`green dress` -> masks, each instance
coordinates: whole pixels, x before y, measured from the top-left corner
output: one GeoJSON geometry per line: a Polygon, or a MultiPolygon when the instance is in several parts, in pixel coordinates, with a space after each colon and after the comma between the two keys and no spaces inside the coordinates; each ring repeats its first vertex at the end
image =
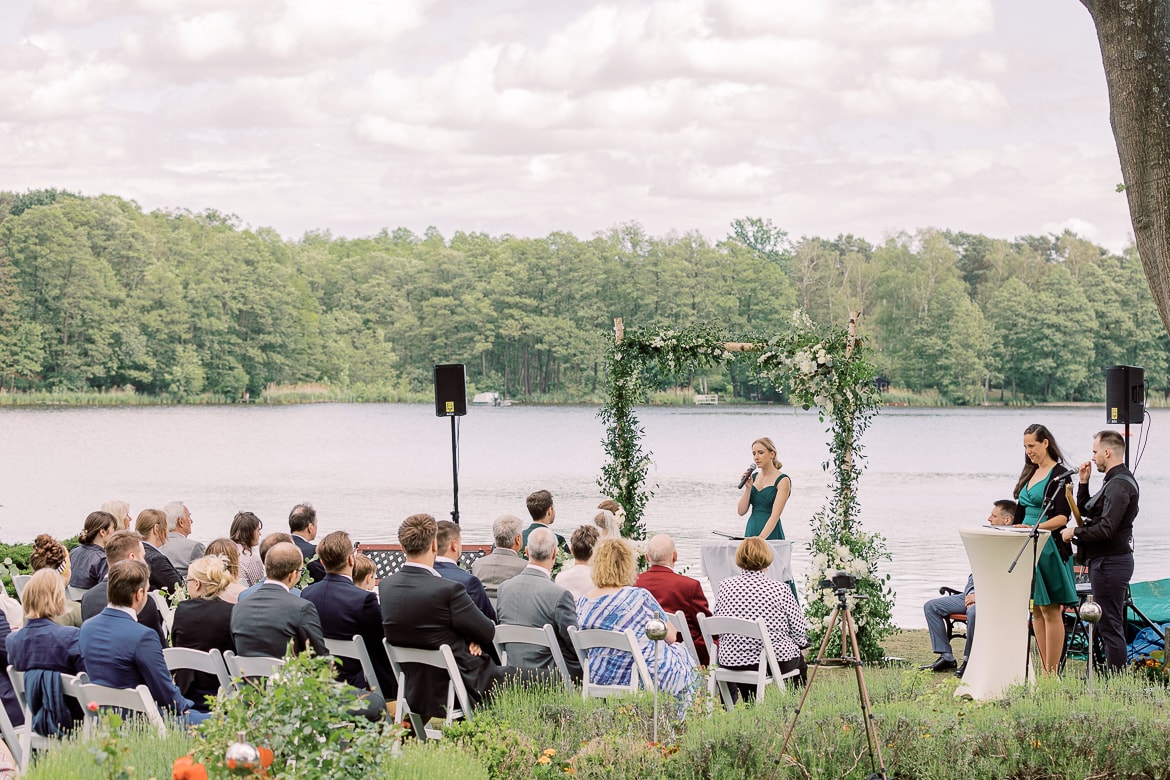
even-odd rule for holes
{"type": "MultiPolygon", "coordinates": [[[[744,535],[745,537],[758,536],[763,529],[772,513],[777,494],[777,487],[780,481],[788,476],[781,473],[772,485],[758,490],[753,482],[750,497],[751,513],[748,519],[744,535]]],[[[785,538],[781,522],[779,520],[767,539],[772,540],[781,540],[785,538]]]]}
{"type": "MultiPolygon", "coordinates": [[[[1079,602],[1076,590],[1072,559],[1062,560],[1054,542],[1050,540],[1043,548],[1037,562],[1033,595],[1033,603],[1038,606],[1054,604],[1074,605],[1079,602]]],[[[1026,485],[1020,492],[1018,498],[1019,504],[1025,508],[1024,524],[1031,526],[1037,525],[1044,502],[1045,490],[1051,477],[1051,472],[1044,479],[1030,487],[1026,485]]]]}

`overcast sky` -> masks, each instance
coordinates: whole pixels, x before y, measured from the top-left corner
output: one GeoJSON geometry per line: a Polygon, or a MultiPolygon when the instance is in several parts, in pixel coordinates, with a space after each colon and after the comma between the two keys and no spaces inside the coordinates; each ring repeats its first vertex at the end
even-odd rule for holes
{"type": "Polygon", "coordinates": [[[696,230],[721,239],[736,216],[766,216],[795,236],[855,233],[876,241],[897,231],[937,226],[1007,238],[1067,228],[1119,251],[1132,235],[1112,133],[1099,52],[1090,16],[1075,0],[254,0],[0,0],[0,189],[58,188],[132,198],[144,208],[215,208],[295,239],[309,229],[356,237],[399,226],[534,236],[566,229],[584,237],[622,222],[638,221],[651,233],[696,230]]]}

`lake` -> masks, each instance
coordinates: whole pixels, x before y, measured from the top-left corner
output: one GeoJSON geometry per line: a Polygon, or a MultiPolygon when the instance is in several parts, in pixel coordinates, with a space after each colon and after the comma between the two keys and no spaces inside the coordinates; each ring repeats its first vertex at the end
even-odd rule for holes
{"type": "MultiPolygon", "coordinates": [[[[361,542],[392,542],[401,519],[418,511],[449,519],[452,505],[450,420],[435,417],[432,405],[324,404],[277,407],[256,406],[0,409],[0,541],[28,541],[43,531],[62,538],[79,533],[86,515],[110,498],[127,500],[134,515],[144,508],[182,499],[192,510],[195,538],[206,541],[225,534],[237,509],[256,511],[269,530],[287,530],[286,517],[293,504],[307,499],[319,510],[320,535],[343,528],[361,542]]],[[[1070,463],[1089,459],[1093,434],[1106,426],[1104,405],[1072,408],[883,409],[862,440],[867,466],[859,485],[863,528],[885,534],[893,560],[886,565],[897,593],[893,618],[903,627],[923,627],[921,604],[945,584],[961,588],[969,570],[957,529],[983,523],[995,499],[1009,498],[1023,463],[1022,432],[1033,421],[1049,426],[1070,463]]],[[[795,488],[782,522],[794,545],[793,568],[805,574],[810,520],[828,495],[826,433],[816,414],[786,407],[651,407],[639,412],[655,464],[650,476],[656,492],[645,515],[650,533],[669,532],[679,545],[680,569],[699,577],[698,544],[713,539],[712,530],[741,533],[745,522],[735,514],[738,478],[750,461],[750,443],[759,436],[771,436],[795,488]]],[[[541,487],[552,491],[558,508],[555,529],[565,536],[590,517],[601,496],[595,483],[602,463],[602,428],[593,407],[472,408],[460,422],[460,512],[466,542],[490,542],[491,519],[508,512],[527,519],[524,498],[541,487]]],[[[1159,513],[1170,497],[1170,452],[1156,434],[1170,422],[1170,410],[1157,409],[1145,428],[1153,439],[1136,470],[1143,504],[1136,526],[1136,580],[1170,577],[1170,529],[1159,513]]]]}

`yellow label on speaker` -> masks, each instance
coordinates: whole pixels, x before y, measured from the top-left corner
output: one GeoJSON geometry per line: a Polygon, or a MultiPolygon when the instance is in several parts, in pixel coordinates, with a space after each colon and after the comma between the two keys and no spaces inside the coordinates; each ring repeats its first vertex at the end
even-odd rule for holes
{"type": "Polygon", "coordinates": [[[1110,407],[1110,421],[1114,422],[1119,419],[1119,407],[1110,407]]]}
{"type": "Polygon", "coordinates": [[[455,403],[452,401],[445,401],[445,409],[446,413],[453,414],[455,411],[455,403]]]}

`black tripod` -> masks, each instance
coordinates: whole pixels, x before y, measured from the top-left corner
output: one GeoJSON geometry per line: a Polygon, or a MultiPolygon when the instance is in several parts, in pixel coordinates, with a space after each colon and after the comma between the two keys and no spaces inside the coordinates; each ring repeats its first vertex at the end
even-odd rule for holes
{"type": "Polygon", "coordinates": [[[820,586],[833,588],[838,601],[831,614],[829,623],[803,693],[780,749],[780,756],[771,775],[773,779],[782,759],[795,763],[785,752],[819,668],[825,661],[825,652],[839,618],[842,631],[841,656],[838,660],[844,665],[852,665],[855,669],[859,695],[873,772],[865,780],[889,780],[882,758],[868,694],[862,671],[855,624],[847,600],[847,595],[856,584],[856,578],[840,574],[831,581],[822,581],[820,586]],[[853,657],[847,656],[848,648],[852,649],[853,657]],[[845,577],[850,582],[839,581],[845,577]]]}

